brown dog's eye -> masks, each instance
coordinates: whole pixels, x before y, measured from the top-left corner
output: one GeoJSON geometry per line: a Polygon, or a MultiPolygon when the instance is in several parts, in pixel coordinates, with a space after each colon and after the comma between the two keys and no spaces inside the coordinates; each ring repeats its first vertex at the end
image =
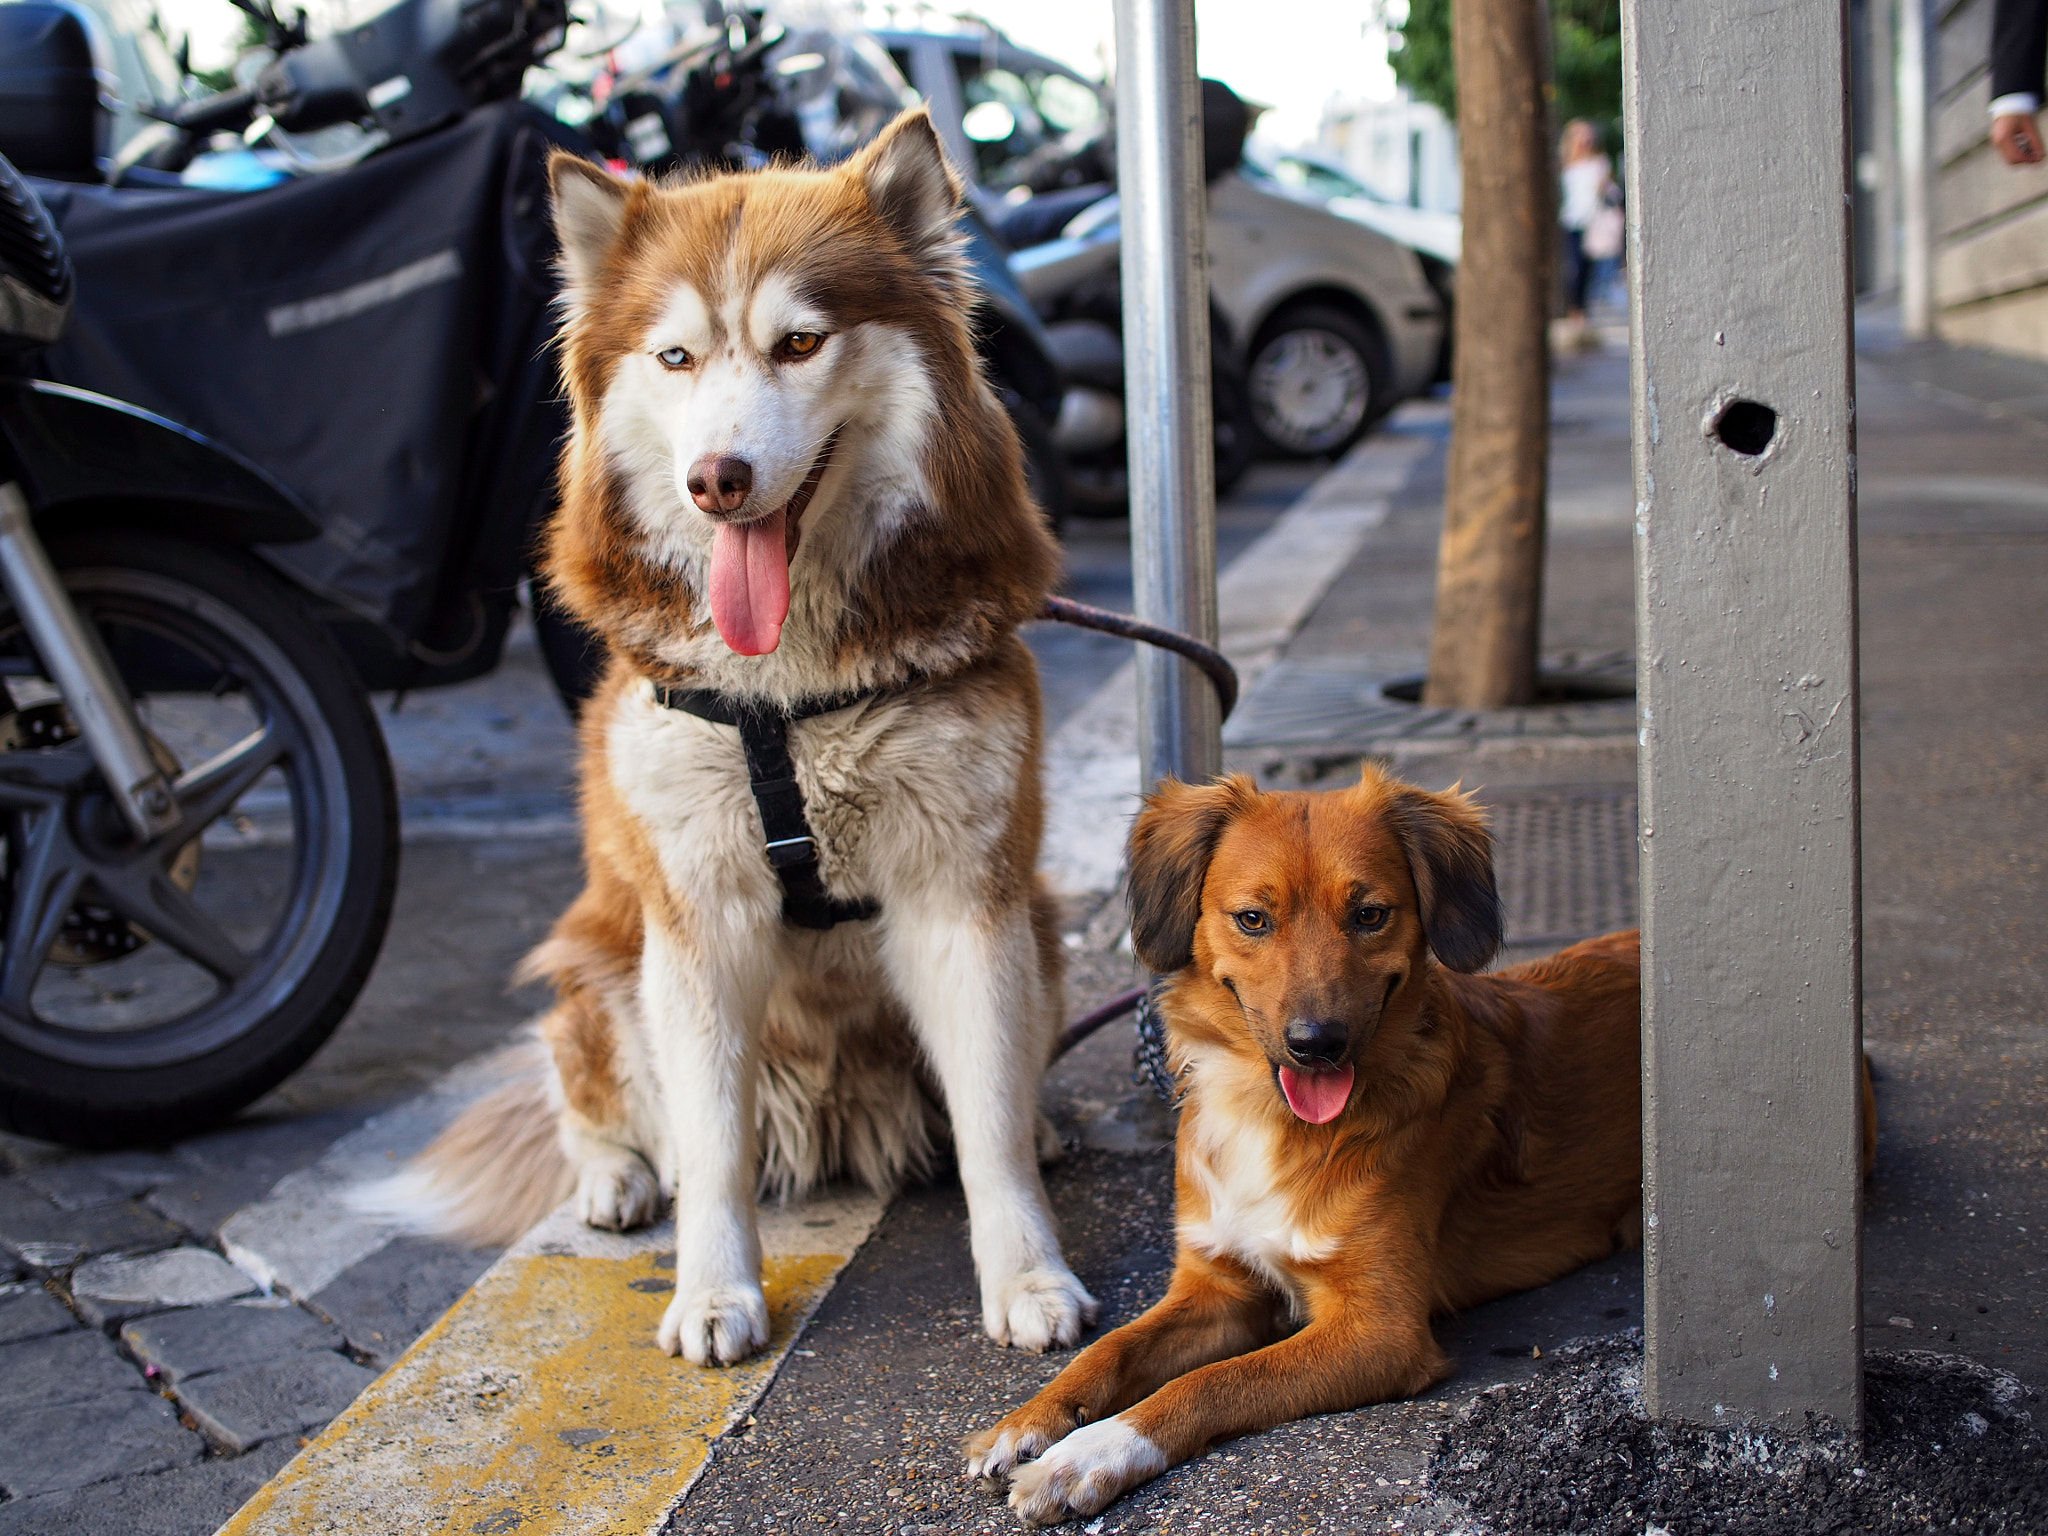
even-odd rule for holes
{"type": "Polygon", "coordinates": [[[1354,924],[1360,931],[1369,932],[1376,931],[1385,925],[1390,915],[1389,910],[1378,906],[1365,906],[1356,910],[1353,915],[1354,924]]]}
{"type": "Polygon", "coordinates": [[[786,360],[802,359],[816,353],[826,338],[821,332],[794,332],[784,337],[776,349],[777,356],[786,360]]]}
{"type": "Polygon", "coordinates": [[[1232,914],[1234,921],[1241,931],[1250,936],[1263,936],[1271,932],[1271,921],[1267,915],[1255,909],[1248,909],[1232,914]]]}

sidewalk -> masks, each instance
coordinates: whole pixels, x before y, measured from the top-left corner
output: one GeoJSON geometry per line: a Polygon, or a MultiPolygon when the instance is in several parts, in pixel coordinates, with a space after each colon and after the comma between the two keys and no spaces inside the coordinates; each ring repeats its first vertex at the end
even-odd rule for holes
{"type": "MultiPolygon", "coordinates": [[[[1927,1346],[1971,1355],[2048,1383],[2042,1220],[2048,1220],[2048,1034],[2038,1009],[2045,903],[2038,850],[2048,823],[2048,706],[2039,615],[2048,584],[2048,441],[1985,408],[2015,373],[1940,349],[1868,354],[1860,372],[1868,1038],[1880,1075],[1880,1166],[1869,1191],[1865,1287],[1872,1348],[1927,1346]]],[[[1628,707],[1589,705],[1537,721],[1437,720],[1386,709],[1377,685],[1418,672],[1427,641],[1443,414],[1410,407],[1390,430],[1431,444],[1279,660],[1250,692],[1229,737],[1232,762],[1288,782],[1339,784],[1368,750],[1426,782],[1479,784],[1502,816],[1504,875],[1519,940],[1558,941],[1632,917],[1632,837],[1616,847],[1615,822],[1633,819],[1633,719],[1628,707]]],[[[975,1337],[958,1193],[942,1187],[900,1199],[805,1334],[805,1346],[737,1435],[726,1438],[667,1530],[994,1532],[1017,1528],[992,1494],[960,1483],[953,1443],[1047,1379],[1061,1362],[1008,1356],[975,1337]]],[[[1460,1373],[1424,1400],[1317,1419],[1227,1446],[1117,1505],[1087,1531],[1425,1530],[1455,1524],[1455,1513],[1422,1502],[1421,1471],[1437,1427],[1478,1387],[1534,1369],[1533,1351],[1640,1322],[1640,1262],[1625,1254],[1551,1287],[1481,1308],[1440,1326],[1460,1373]]],[[[1545,651],[1558,666],[1605,668],[1633,644],[1632,549],[1625,356],[1616,351],[1564,362],[1558,374],[1545,651]]],[[[1118,1323],[1158,1294],[1170,1261],[1170,1161],[1161,1151],[1073,1158],[1050,1179],[1077,1267],[1118,1323]]],[[[1131,1044],[1122,1031],[1096,1051],[1104,1084],[1131,1044]]]]}
{"type": "MultiPolygon", "coordinates": [[[[2048,907],[2039,854],[2048,824],[2048,650],[2038,619],[2048,587],[2048,407],[2048,368],[1893,342],[1871,326],[1860,373],[1867,1043],[1880,1072],[1881,1147],[1865,1228],[1868,1344],[1965,1352],[2047,1386],[2048,1032],[2039,1013],[2048,907]]],[[[689,1367],[654,1355],[646,1313],[662,1284],[654,1236],[614,1250],[571,1233],[535,1233],[229,1526],[229,1531],[1000,1532],[1019,1528],[994,1494],[960,1481],[956,1442],[1024,1398],[1064,1361],[1000,1351],[981,1336],[959,1189],[946,1181],[854,1215],[789,1211],[774,1224],[790,1272],[773,1357],[705,1393],[689,1367]],[[560,1272],[596,1276],[614,1340],[553,1289],[560,1272]],[[654,1370],[638,1388],[607,1397],[597,1345],[654,1370]],[[501,1321],[539,1296],[551,1318],[488,1358],[501,1321]],[[414,1463],[432,1459],[428,1500],[403,1493],[414,1463]],[[433,1458],[405,1454],[430,1419],[437,1447],[433,1458]]],[[[1425,783],[1477,785],[1495,812],[1513,958],[1634,921],[1633,706],[1613,698],[1503,714],[1434,711],[1385,697],[1383,686],[1419,676],[1427,646],[1448,412],[1411,405],[1275,522],[1248,533],[1224,579],[1226,644],[1251,681],[1227,738],[1228,760],[1274,784],[1338,785],[1370,754],[1425,783]]],[[[1439,1530],[1457,1516],[1425,1501],[1421,1472],[1439,1426],[1478,1388],[1537,1369],[1535,1351],[1641,1321],[1640,1263],[1631,1253],[1439,1325],[1459,1374],[1425,1399],[1312,1420],[1224,1447],[1117,1505],[1087,1531],[1439,1530]]],[[[1106,1327],[1132,1317],[1160,1293],[1172,1256],[1170,1125],[1156,1101],[1128,1080],[1134,1034],[1127,1023],[1105,1030],[1054,1068],[1047,1102],[1073,1153],[1047,1174],[1074,1267],[1104,1304],[1106,1327]]],[[[1626,359],[1619,349],[1562,362],[1556,378],[1545,667],[1597,687],[1632,671],[1633,596],[1626,359]]],[[[1130,805],[1135,768],[1126,672],[1102,652],[1091,697],[1064,697],[1050,754],[1064,825],[1047,852],[1070,900],[1071,1013],[1132,984],[1101,846],[1130,805]]],[[[84,1488],[36,1519],[32,1498],[0,1504],[0,1532],[133,1530],[84,1488]]],[[[183,1487],[246,1491],[291,1444],[206,1462],[185,1430],[183,1487]]]]}

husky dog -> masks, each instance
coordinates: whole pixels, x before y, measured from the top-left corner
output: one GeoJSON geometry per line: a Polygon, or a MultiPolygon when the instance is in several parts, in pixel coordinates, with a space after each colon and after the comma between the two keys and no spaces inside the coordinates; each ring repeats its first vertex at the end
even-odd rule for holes
{"type": "Polygon", "coordinates": [[[960,193],[926,114],[911,112],[845,165],[631,185],[565,153],[550,164],[564,288],[561,362],[574,413],[545,560],[551,593],[609,645],[609,670],[579,724],[587,885],[524,967],[558,992],[506,1084],[449,1129],[412,1172],[414,1197],[443,1227],[502,1242],[572,1194],[584,1221],[617,1230],[648,1222],[672,1193],[678,1245],[675,1295],[658,1332],[664,1350],[707,1365],[742,1360],[768,1340],[755,1209],[756,1190],[794,1194],[843,1173],[885,1192],[924,1166],[947,1122],[967,1198],[985,1329],[998,1342],[1039,1350],[1073,1344],[1096,1304],[1064,1263],[1038,1169],[1038,1092],[1061,1014],[1060,951],[1052,904],[1034,873],[1041,834],[1041,704],[1035,664],[1017,633],[1056,579],[1057,548],[1027,493],[1018,437],[979,369],[970,331],[971,284],[955,229],[960,193]],[[776,843],[766,795],[789,795],[733,722],[770,719],[786,747],[807,832],[776,843]],[[806,860],[807,900],[778,868],[791,850],[806,860]]]}

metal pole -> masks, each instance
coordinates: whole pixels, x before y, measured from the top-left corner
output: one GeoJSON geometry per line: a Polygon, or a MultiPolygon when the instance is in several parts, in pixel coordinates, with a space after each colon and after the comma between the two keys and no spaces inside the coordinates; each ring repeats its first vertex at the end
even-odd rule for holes
{"type": "Polygon", "coordinates": [[[1933,336],[1931,170],[1928,153],[1930,130],[1928,102],[1929,75],[1927,41],[1931,24],[1927,0],[1897,0],[1897,119],[1901,234],[1900,262],[1901,324],[1906,338],[1920,340],[1933,336]]]}
{"type": "Polygon", "coordinates": [[[1632,403],[1637,512],[1645,1146],[1646,1401],[1653,1414],[1707,1423],[1764,1420],[1799,1429],[1809,1409],[1861,1427],[1860,926],[1851,256],[1844,0],[1626,0],[1623,11],[1633,322],[1632,403]]]}
{"type": "MultiPolygon", "coordinates": [[[[1200,88],[1196,69],[1193,0],[1118,0],[1116,98],[1131,538],[1136,616],[1214,644],[1217,634],[1213,437],[1200,88]]],[[[1141,780],[1147,790],[1167,773],[1197,783],[1221,772],[1220,721],[1212,688],[1191,663],[1166,651],[1137,648],[1141,780]]]]}

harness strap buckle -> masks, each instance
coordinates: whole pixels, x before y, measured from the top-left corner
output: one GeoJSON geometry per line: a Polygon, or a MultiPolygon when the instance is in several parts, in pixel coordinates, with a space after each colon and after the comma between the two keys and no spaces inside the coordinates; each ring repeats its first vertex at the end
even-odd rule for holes
{"type": "Polygon", "coordinates": [[[815,838],[809,834],[769,841],[764,845],[771,866],[779,870],[806,863],[815,863],[818,858],[818,850],[815,838]]]}
{"type": "Polygon", "coordinates": [[[710,691],[678,688],[654,682],[652,695],[661,706],[739,729],[752,794],[761,819],[766,858],[783,885],[783,918],[795,927],[823,931],[842,923],[870,920],[880,908],[872,899],[847,901],[831,898],[822,881],[819,843],[810,826],[788,745],[788,728],[791,722],[846,707],[871,695],[855,695],[810,701],[785,709],[737,701],[710,691]]]}

